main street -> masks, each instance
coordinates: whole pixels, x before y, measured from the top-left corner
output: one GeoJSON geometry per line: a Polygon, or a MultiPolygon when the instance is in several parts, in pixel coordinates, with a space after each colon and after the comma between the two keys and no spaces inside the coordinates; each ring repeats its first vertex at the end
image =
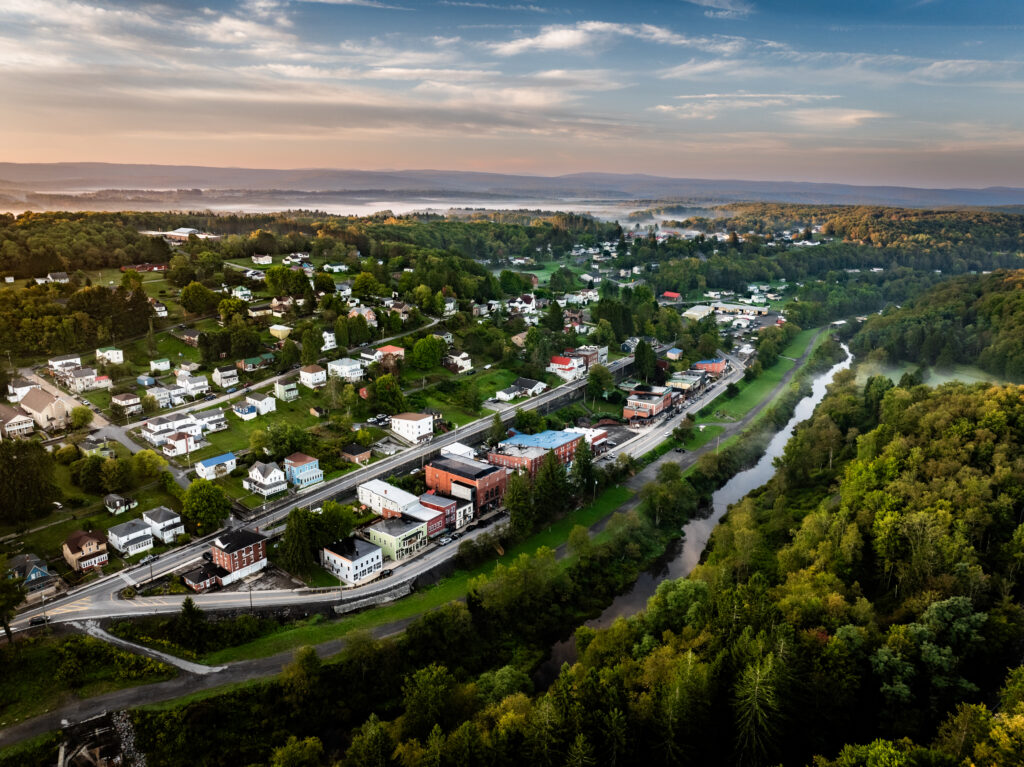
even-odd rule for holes
{"type": "MultiPolygon", "coordinates": [[[[173,612],[180,608],[182,596],[152,597],[123,600],[118,596],[122,588],[176,572],[194,563],[198,564],[214,536],[210,535],[184,546],[171,550],[152,562],[105,576],[94,582],[70,591],[49,604],[35,606],[21,613],[11,626],[16,630],[26,628],[31,618],[45,615],[55,622],[92,618],[173,612]]],[[[455,429],[425,444],[416,446],[350,473],[303,494],[296,495],[268,507],[247,523],[233,520],[229,527],[247,527],[261,531],[285,518],[295,507],[314,507],[329,499],[343,498],[352,494],[356,486],[371,479],[421,467],[444,447],[458,441],[475,442],[481,440],[491,426],[490,416],[455,429]]],[[[339,591],[316,594],[301,590],[253,591],[253,606],[289,605],[338,600],[339,591]]],[[[523,410],[552,410],[575,398],[587,382],[585,378],[547,391],[521,404],[523,410]]],[[[454,556],[457,547],[449,546],[401,565],[396,569],[395,580],[404,580],[424,572],[442,559],[454,556]]],[[[249,594],[228,593],[196,594],[193,599],[204,608],[214,609],[249,607],[249,594]]],[[[385,581],[345,590],[346,600],[371,596],[392,585],[385,581]]],[[[607,365],[613,374],[621,373],[632,362],[632,358],[623,358],[607,365]]],[[[499,414],[504,422],[510,422],[514,416],[514,409],[507,409],[499,414]]]]}

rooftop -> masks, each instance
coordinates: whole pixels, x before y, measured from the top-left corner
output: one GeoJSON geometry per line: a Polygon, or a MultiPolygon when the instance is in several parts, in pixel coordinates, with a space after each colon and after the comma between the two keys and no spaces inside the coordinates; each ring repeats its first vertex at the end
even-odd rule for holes
{"type": "Polygon", "coordinates": [[[198,465],[205,467],[212,467],[235,459],[235,455],[231,452],[223,454],[198,462],[198,465]]]}
{"type": "Polygon", "coordinates": [[[232,553],[264,540],[264,536],[245,529],[239,529],[219,535],[213,542],[213,546],[220,549],[226,553],[232,553]]]}
{"type": "Polygon", "coordinates": [[[394,537],[400,537],[416,529],[424,526],[424,522],[400,518],[387,518],[379,521],[366,529],[372,531],[376,531],[394,537]]]}
{"type": "Polygon", "coordinates": [[[539,447],[549,451],[563,446],[569,443],[580,439],[580,435],[562,431],[546,430],[539,433],[531,435],[516,433],[499,443],[500,447],[539,447]]]}
{"type": "Polygon", "coordinates": [[[324,547],[325,550],[350,561],[355,561],[380,551],[380,547],[368,541],[354,537],[350,537],[332,543],[324,547]]]}
{"type": "Polygon", "coordinates": [[[432,460],[429,465],[460,477],[476,480],[501,470],[497,467],[480,461],[451,457],[443,457],[432,460]]]}
{"type": "Polygon", "coordinates": [[[397,414],[391,417],[392,420],[404,420],[417,421],[434,417],[432,415],[425,413],[414,413],[408,412],[406,413],[397,414]]]}
{"type": "Polygon", "coordinates": [[[181,518],[179,514],[165,506],[159,506],[144,512],[144,515],[158,524],[175,521],[180,521],[181,518]]]}
{"type": "Polygon", "coordinates": [[[410,493],[380,479],[373,479],[361,484],[360,486],[377,495],[385,497],[393,501],[400,506],[406,506],[417,502],[417,497],[410,493]]]}

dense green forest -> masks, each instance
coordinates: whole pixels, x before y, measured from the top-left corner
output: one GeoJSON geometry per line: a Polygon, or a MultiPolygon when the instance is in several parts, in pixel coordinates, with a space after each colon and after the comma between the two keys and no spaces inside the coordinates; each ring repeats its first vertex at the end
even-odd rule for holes
{"type": "Polygon", "coordinates": [[[999,272],[991,274],[963,276],[943,282],[903,306],[869,318],[851,342],[851,348],[858,354],[882,361],[907,361],[947,369],[955,363],[976,364],[993,375],[1019,381],[1024,380],[1024,272],[999,272]]]}

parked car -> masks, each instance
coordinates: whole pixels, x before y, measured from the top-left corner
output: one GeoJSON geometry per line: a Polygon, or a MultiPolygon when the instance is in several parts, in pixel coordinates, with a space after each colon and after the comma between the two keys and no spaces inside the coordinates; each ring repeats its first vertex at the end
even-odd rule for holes
{"type": "Polygon", "coordinates": [[[393,570],[391,569],[385,569],[381,571],[380,576],[383,578],[389,577],[393,574],[393,570]]]}
{"type": "Polygon", "coordinates": [[[216,394],[210,394],[204,398],[207,402],[216,398],[216,394]]]}
{"type": "Polygon", "coordinates": [[[212,562],[212,553],[210,552],[205,552],[201,555],[203,559],[208,562],[212,562]]]}
{"type": "Polygon", "coordinates": [[[37,616],[30,619],[29,624],[31,626],[41,626],[45,625],[50,621],[49,616],[37,616]]]}
{"type": "Polygon", "coordinates": [[[450,537],[446,536],[439,539],[438,543],[441,547],[449,544],[454,540],[450,537]]]}
{"type": "Polygon", "coordinates": [[[673,452],[680,453],[684,453],[686,452],[685,448],[681,447],[676,447],[673,452]]]}
{"type": "Polygon", "coordinates": [[[458,532],[453,532],[450,536],[452,540],[457,540],[462,537],[462,533],[458,532]]]}
{"type": "Polygon", "coordinates": [[[226,390],[226,394],[231,394],[237,391],[237,387],[232,387],[226,390]]]}
{"type": "Polygon", "coordinates": [[[145,556],[139,560],[138,564],[146,564],[153,561],[157,558],[155,555],[151,554],[145,556]]]}

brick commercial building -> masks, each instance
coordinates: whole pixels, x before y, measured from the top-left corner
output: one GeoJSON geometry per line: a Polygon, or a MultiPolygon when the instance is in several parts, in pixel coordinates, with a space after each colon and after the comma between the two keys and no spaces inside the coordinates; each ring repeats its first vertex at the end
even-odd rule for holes
{"type": "Polygon", "coordinates": [[[239,529],[218,536],[211,545],[212,564],[227,572],[223,575],[219,575],[218,582],[222,586],[241,579],[266,567],[268,563],[266,557],[266,540],[262,535],[243,529],[239,529]]]}
{"type": "Polygon", "coordinates": [[[425,468],[427,487],[441,495],[464,501],[472,501],[474,508],[477,512],[493,508],[501,504],[506,486],[506,472],[494,465],[463,458],[451,456],[432,460],[425,468]]]}
{"type": "Polygon", "coordinates": [[[499,443],[488,455],[488,461],[493,465],[515,470],[524,470],[534,477],[541,463],[548,452],[553,452],[563,465],[570,464],[583,437],[580,433],[548,430],[532,435],[517,433],[499,443]]]}
{"type": "Polygon", "coordinates": [[[429,491],[428,493],[421,495],[419,499],[420,505],[428,509],[433,509],[444,513],[445,527],[449,530],[458,530],[473,519],[473,505],[472,501],[454,499],[429,491]]]}
{"type": "Polygon", "coordinates": [[[673,388],[665,387],[641,385],[633,388],[629,395],[623,411],[623,417],[630,420],[635,419],[648,419],[662,412],[671,405],[673,388]]]}

